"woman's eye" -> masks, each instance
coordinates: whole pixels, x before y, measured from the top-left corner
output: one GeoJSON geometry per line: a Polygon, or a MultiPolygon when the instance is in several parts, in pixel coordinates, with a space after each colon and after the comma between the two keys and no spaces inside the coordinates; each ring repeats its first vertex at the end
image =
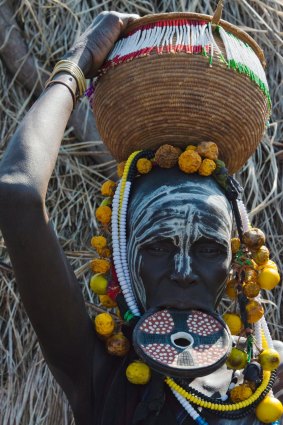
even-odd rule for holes
{"type": "Polygon", "coordinates": [[[219,249],[210,247],[204,247],[200,249],[200,252],[205,253],[214,253],[219,252],[219,249]]]}
{"type": "Polygon", "coordinates": [[[156,252],[163,252],[167,251],[162,247],[154,246],[152,247],[150,247],[149,250],[156,252]]]}
{"type": "Polygon", "coordinates": [[[152,254],[157,254],[155,255],[162,254],[171,253],[174,248],[171,244],[165,243],[157,243],[155,244],[151,244],[146,246],[146,251],[152,254]]]}
{"type": "Polygon", "coordinates": [[[224,248],[224,247],[213,245],[199,245],[201,246],[196,247],[196,253],[207,257],[213,257],[219,255],[224,255],[226,252],[224,248]]]}

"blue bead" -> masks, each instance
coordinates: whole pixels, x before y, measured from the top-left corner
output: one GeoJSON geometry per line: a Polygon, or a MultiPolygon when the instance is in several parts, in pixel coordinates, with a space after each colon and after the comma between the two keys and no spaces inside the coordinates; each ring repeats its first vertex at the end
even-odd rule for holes
{"type": "Polygon", "coordinates": [[[196,419],[196,422],[200,425],[209,425],[205,419],[200,416],[196,419]]]}

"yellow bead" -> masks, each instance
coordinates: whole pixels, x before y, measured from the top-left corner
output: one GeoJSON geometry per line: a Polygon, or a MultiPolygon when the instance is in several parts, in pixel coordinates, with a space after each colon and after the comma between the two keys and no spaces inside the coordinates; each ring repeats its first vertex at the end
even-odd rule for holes
{"type": "Polygon", "coordinates": [[[190,174],[196,172],[199,168],[201,164],[202,160],[199,154],[196,152],[192,150],[187,150],[180,155],[178,160],[179,168],[184,172],[190,174]]]}
{"type": "Polygon", "coordinates": [[[278,268],[275,262],[271,260],[268,260],[267,262],[259,266],[258,265],[258,270],[261,270],[265,268],[273,268],[273,269],[278,271],[278,268]]]}
{"type": "Polygon", "coordinates": [[[97,258],[92,261],[91,262],[91,268],[94,273],[107,273],[110,269],[110,263],[108,260],[104,259],[99,259],[97,258]]]}
{"type": "Polygon", "coordinates": [[[94,293],[95,293],[98,295],[105,295],[107,291],[108,282],[106,278],[104,276],[100,275],[93,275],[90,281],[90,287],[94,293]]]}
{"type": "Polygon", "coordinates": [[[99,335],[106,336],[110,336],[113,332],[115,327],[115,323],[112,317],[109,313],[101,313],[96,316],[94,322],[95,327],[96,331],[99,335]]]}
{"type": "Polygon", "coordinates": [[[232,313],[226,313],[223,315],[223,319],[227,325],[232,335],[238,335],[242,329],[243,327],[243,323],[239,315],[232,313]]]}
{"type": "Polygon", "coordinates": [[[137,162],[137,169],[140,174],[146,174],[150,172],[152,168],[152,162],[149,160],[145,158],[140,158],[137,162]]]}
{"type": "Polygon", "coordinates": [[[210,176],[216,168],[216,165],[214,161],[210,159],[204,159],[201,164],[198,170],[198,173],[203,176],[210,176]]]}
{"type": "Polygon", "coordinates": [[[281,418],[281,417],[283,413],[283,408],[282,404],[279,400],[272,396],[266,396],[258,405],[255,412],[258,419],[260,421],[267,424],[275,421],[281,418]]]}
{"type": "Polygon", "coordinates": [[[280,357],[279,353],[276,350],[269,348],[262,351],[259,356],[259,361],[263,370],[271,371],[277,369],[280,363],[280,357]]]}
{"type": "Polygon", "coordinates": [[[127,379],[133,384],[144,385],[148,383],[151,377],[151,372],[149,366],[144,363],[140,361],[134,361],[127,367],[126,372],[127,379]]]}
{"type": "Polygon", "coordinates": [[[262,289],[271,290],[280,282],[280,276],[278,272],[278,271],[273,268],[264,268],[260,273],[258,278],[258,282],[262,289]]]}
{"type": "Polygon", "coordinates": [[[239,369],[239,370],[244,368],[246,366],[248,358],[247,353],[242,350],[237,348],[238,347],[233,347],[226,361],[226,364],[228,368],[236,370],[239,369]]]}
{"type": "Polygon", "coordinates": [[[255,323],[259,320],[261,319],[264,314],[264,310],[261,304],[258,302],[254,300],[250,301],[249,301],[246,306],[247,318],[249,323],[255,323]]]}
{"type": "Polygon", "coordinates": [[[239,238],[232,238],[231,241],[231,249],[233,254],[234,254],[240,249],[241,243],[239,238]]]}
{"type": "Polygon", "coordinates": [[[115,191],[116,187],[116,183],[113,181],[109,180],[105,182],[104,182],[101,188],[101,193],[103,196],[107,196],[111,197],[114,196],[115,191]]]}
{"type": "Polygon", "coordinates": [[[110,207],[108,206],[101,206],[96,209],[96,216],[97,220],[101,222],[103,224],[109,224],[111,220],[112,211],[110,207]]]}
{"type": "Polygon", "coordinates": [[[241,402],[249,398],[252,394],[252,390],[248,384],[244,383],[234,387],[230,392],[230,397],[232,402],[234,403],[241,402]]]}
{"type": "Polygon", "coordinates": [[[105,237],[101,236],[93,236],[91,240],[91,246],[96,249],[101,249],[106,247],[107,243],[107,241],[105,237]]]}

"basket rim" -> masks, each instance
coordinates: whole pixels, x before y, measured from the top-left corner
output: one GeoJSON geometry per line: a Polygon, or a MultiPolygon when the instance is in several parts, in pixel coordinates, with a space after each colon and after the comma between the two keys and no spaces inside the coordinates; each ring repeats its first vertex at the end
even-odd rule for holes
{"type": "MultiPolygon", "coordinates": [[[[198,20],[200,19],[208,22],[212,22],[213,16],[204,14],[189,12],[169,12],[171,13],[149,14],[137,19],[129,24],[124,32],[123,31],[122,37],[126,36],[134,30],[143,25],[159,21],[163,21],[173,19],[183,19],[198,20]]],[[[237,37],[248,44],[252,48],[259,58],[261,62],[264,67],[266,66],[266,62],[265,57],[263,51],[254,39],[247,33],[243,30],[232,24],[226,21],[221,19],[219,23],[224,29],[230,32],[237,37]]]]}

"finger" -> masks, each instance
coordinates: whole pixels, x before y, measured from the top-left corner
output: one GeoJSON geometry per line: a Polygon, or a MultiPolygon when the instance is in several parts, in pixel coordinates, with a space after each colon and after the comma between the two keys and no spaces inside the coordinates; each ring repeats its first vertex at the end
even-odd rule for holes
{"type": "Polygon", "coordinates": [[[135,20],[140,18],[140,15],[136,14],[129,14],[128,17],[129,20],[135,20]]]}
{"type": "Polygon", "coordinates": [[[140,16],[136,14],[127,15],[129,14],[122,16],[122,18],[120,18],[120,22],[122,26],[122,29],[125,30],[129,24],[130,24],[139,19],[140,19],[140,16]]]}

